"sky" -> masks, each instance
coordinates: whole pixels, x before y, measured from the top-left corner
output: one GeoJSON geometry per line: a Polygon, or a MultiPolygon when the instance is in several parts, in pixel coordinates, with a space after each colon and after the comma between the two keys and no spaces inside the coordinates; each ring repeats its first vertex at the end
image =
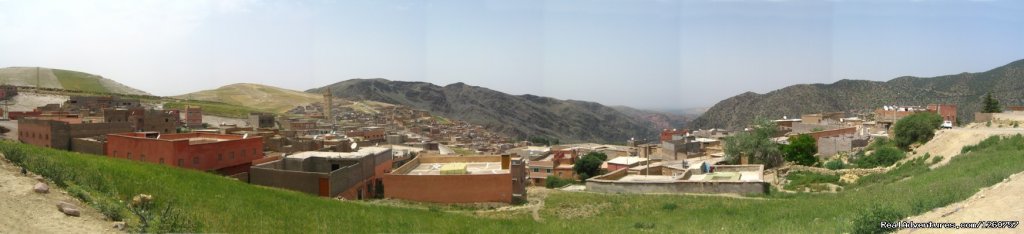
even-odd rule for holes
{"type": "Polygon", "coordinates": [[[442,85],[460,82],[513,94],[528,94],[653,109],[676,109],[711,106],[718,101],[748,91],[763,93],[800,83],[830,83],[843,79],[887,80],[906,75],[924,77],[988,70],[1024,58],[1024,1],[1008,0],[803,0],[465,0],[268,1],[248,0],[203,1],[151,0],[96,1],[0,0],[0,67],[37,66],[75,70],[96,74],[157,95],[178,95],[245,81],[302,91],[354,78],[381,78],[406,81],[424,81],[442,85]]]}

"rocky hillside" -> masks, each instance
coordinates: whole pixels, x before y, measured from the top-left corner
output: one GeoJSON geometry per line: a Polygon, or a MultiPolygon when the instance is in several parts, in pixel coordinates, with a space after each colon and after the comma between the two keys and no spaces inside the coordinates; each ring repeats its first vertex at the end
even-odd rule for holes
{"type": "Polygon", "coordinates": [[[101,76],[81,72],[66,70],[46,68],[26,67],[8,67],[6,68],[0,68],[0,84],[4,84],[20,86],[38,86],[44,88],[53,88],[91,92],[104,93],[141,95],[150,95],[149,93],[127,86],[101,76]]]}
{"type": "MultiPolygon", "coordinates": [[[[631,137],[654,137],[658,128],[649,121],[594,102],[557,99],[532,95],[511,95],[485,88],[458,83],[445,86],[440,86],[423,82],[413,82],[391,81],[383,79],[354,79],[329,85],[334,95],[352,100],[370,100],[402,105],[430,111],[434,114],[465,121],[483,126],[493,131],[515,137],[541,136],[558,138],[563,142],[576,142],[585,141],[622,143],[631,137]]],[[[306,90],[311,93],[320,93],[323,88],[306,90]]]]}
{"type": "Polygon", "coordinates": [[[926,78],[908,76],[896,78],[886,82],[859,80],[841,80],[831,84],[803,84],[791,86],[764,94],[747,92],[719,102],[690,124],[695,128],[737,128],[748,124],[758,117],[775,119],[784,116],[797,116],[806,113],[841,111],[851,113],[870,111],[883,105],[926,105],[932,103],[949,103],[958,105],[958,118],[962,122],[972,121],[974,112],[980,111],[983,96],[990,92],[1005,105],[1019,105],[1024,103],[1024,60],[1020,60],[988,71],[977,73],[966,73],[926,78]]]}
{"type": "Polygon", "coordinates": [[[299,105],[305,105],[323,100],[321,95],[308,93],[259,84],[242,83],[223,86],[216,89],[199,91],[192,93],[175,96],[173,98],[221,102],[236,105],[249,107],[263,111],[278,113],[284,112],[299,105]]]}

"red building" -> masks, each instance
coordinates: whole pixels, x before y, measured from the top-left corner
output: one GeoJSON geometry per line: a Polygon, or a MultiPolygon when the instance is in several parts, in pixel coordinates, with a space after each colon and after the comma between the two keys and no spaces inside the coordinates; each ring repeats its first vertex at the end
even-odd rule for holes
{"type": "Polygon", "coordinates": [[[688,131],[684,129],[663,129],[663,130],[660,135],[660,141],[669,141],[673,140],[671,136],[681,136],[679,137],[685,136],[688,131]]]}
{"type": "Polygon", "coordinates": [[[216,171],[222,174],[231,175],[249,171],[252,161],[263,157],[263,142],[261,137],[255,136],[248,137],[239,135],[233,135],[202,133],[168,134],[161,134],[153,132],[139,132],[135,133],[111,134],[107,135],[106,155],[111,157],[155,163],[177,167],[188,168],[205,171],[216,171]]]}
{"type": "Polygon", "coordinates": [[[950,121],[956,124],[957,120],[957,106],[954,104],[929,104],[927,107],[928,110],[938,113],[945,121],[950,121]]]}

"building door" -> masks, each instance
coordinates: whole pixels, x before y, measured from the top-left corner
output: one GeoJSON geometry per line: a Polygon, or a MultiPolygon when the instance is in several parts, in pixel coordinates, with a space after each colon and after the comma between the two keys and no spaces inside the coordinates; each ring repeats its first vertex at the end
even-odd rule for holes
{"type": "Polygon", "coordinates": [[[319,178],[319,196],[328,197],[330,196],[330,190],[329,179],[325,178],[319,178]]]}

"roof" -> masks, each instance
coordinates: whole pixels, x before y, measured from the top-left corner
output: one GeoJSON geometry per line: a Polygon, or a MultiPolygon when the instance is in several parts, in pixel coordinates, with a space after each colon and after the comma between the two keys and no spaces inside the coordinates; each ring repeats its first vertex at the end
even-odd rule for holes
{"type": "Polygon", "coordinates": [[[382,147],[365,147],[360,149],[356,152],[326,152],[310,151],[300,152],[290,155],[285,156],[288,158],[305,158],[316,157],[331,158],[352,159],[356,159],[379,154],[391,149],[382,147]]]}
{"type": "Polygon", "coordinates": [[[613,159],[607,162],[610,164],[628,165],[643,162],[649,160],[646,158],[639,157],[635,156],[628,156],[624,157],[618,157],[613,159]]]}

